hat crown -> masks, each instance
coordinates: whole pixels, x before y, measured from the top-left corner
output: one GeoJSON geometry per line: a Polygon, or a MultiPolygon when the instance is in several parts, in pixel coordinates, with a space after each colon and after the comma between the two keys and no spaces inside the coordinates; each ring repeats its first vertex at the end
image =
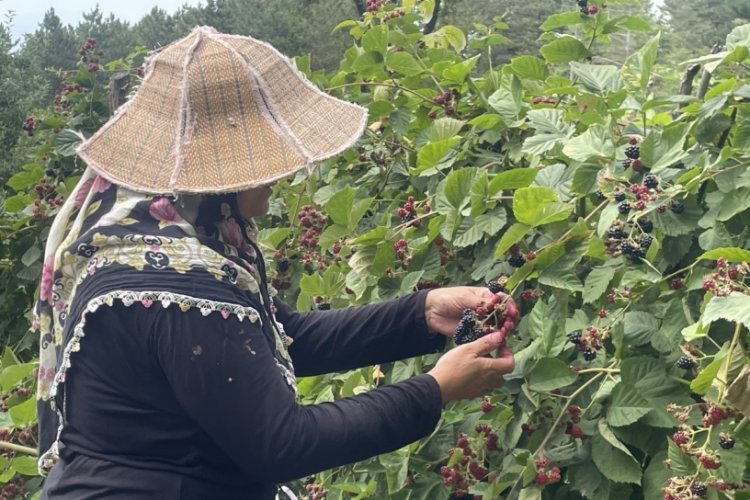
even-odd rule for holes
{"type": "Polygon", "coordinates": [[[143,82],[134,96],[93,136],[79,147],[79,155],[95,170],[110,180],[135,190],[156,193],[236,191],[269,183],[347,149],[361,134],[368,116],[363,108],[332,97],[316,88],[293,66],[292,62],[269,45],[249,37],[223,34],[210,27],[198,27],[187,36],[149,57],[143,82]]]}

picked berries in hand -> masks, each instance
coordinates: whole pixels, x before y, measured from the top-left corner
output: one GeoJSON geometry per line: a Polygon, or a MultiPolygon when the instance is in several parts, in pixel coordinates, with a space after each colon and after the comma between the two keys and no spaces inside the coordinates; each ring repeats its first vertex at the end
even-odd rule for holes
{"type": "Polygon", "coordinates": [[[505,336],[515,327],[520,313],[515,303],[509,297],[495,294],[489,302],[484,301],[475,308],[467,308],[463,310],[462,316],[454,332],[454,340],[457,345],[468,343],[490,333],[498,332],[505,336]]]}

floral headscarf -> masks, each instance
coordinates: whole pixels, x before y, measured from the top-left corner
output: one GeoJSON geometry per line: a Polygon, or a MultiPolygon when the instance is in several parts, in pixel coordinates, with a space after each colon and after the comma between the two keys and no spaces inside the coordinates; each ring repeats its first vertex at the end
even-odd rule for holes
{"type": "Polygon", "coordinates": [[[255,225],[240,218],[233,207],[233,195],[190,196],[177,200],[170,197],[137,193],[111,183],[88,169],[54,221],[47,241],[39,295],[34,312],[34,326],[40,333],[40,365],[38,373],[38,391],[41,457],[38,464],[42,473],[51,469],[58,457],[60,434],[65,423],[65,374],[81,348],[85,348],[84,334],[107,334],[103,332],[83,332],[87,314],[120,301],[123,305],[148,308],[158,301],[165,307],[179,307],[183,312],[197,307],[203,315],[218,314],[225,319],[234,314],[240,321],[260,322],[275,355],[278,367],[291,389],[297,391],[293,367],[287,351],[289,340],[275,319],[272,298],[276,291],[266,286],[263,261],[255,244],[255,225]]]}

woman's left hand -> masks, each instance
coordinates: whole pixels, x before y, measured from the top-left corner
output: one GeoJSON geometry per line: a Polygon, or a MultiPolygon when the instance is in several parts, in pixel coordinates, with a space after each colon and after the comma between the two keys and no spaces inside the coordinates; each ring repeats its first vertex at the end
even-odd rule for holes
{"type": "MultiPolygon", "coordinates": [[[[429,331],[442,334],[449,337],[453,335],[465,308],[473,309],[483,302],[490,302],[496,294],[500,298],[500,302],[506,302],[507,307],[517,311],[517,307],[512,299],[508,295],[503,293],[493,294],[488,288],[482,287],[458,286],[430,290],[427,295],[425,306],[425,317],[429,331]]],[[[515,326],[518,314],[514,314],[511,318],[513,322],[510,329],[515,326]]]]}

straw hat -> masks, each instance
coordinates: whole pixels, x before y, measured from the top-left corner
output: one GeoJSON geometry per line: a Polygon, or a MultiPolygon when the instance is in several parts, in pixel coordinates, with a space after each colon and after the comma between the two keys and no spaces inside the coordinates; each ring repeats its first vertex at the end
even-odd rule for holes
{"type": "Polygon", "coordinates": [[[292,62],[268,44],[249,37],[223,34],[210,27],[197,27],[186,37],[164,48],[148,60],[144,80],[135,95],[92,137],[80,145],[77,151],[90,167],[108,180],[137,191],[157,194],[233,192],[270,183],[347,149],[358,139],[366,124],[367,114],[364,108],[332,97],[316,88],[294,67],[292,62]]]}

